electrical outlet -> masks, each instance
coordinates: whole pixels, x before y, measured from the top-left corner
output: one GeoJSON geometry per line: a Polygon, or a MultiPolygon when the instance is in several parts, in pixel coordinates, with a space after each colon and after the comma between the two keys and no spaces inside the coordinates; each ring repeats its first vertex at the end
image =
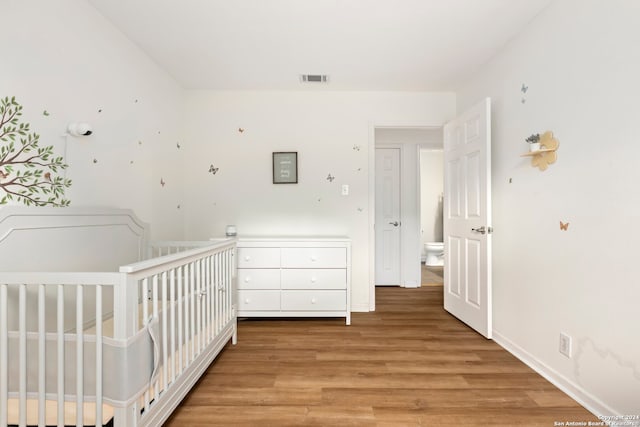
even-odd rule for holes
{"type": "Polygon", "coordinates": [[[569,358],[571,358],[572,348],[572,337],[564,333],[560,333],[559,344],[559,352],[569,358]]]}
{"type": "Polygon", "coordinates": [[[345,196],[349,195],[349,185],[347,184],[343,184],[341,193],[344,197],[345,196]]]}

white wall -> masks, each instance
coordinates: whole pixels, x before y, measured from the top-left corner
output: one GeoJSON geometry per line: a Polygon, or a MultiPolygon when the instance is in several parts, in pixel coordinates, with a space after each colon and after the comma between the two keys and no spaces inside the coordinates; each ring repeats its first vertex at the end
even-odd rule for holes
{"type": "Polygon", "coordinates": [[[455,109],[454,94],[339,92],[238,92],[189,91],[186,98],[185,155],[186,188],[185,207],[186,238],[203,238],[222,235],[226,224],[237,224],[239,235],[347,235],[353,240],[352,309],[361,311],[369,309],[370,295],[370,235],[372,216],[369,194],[371,182],[370,152],[373,148],[373,130],[376,124],[396,124],[417,123],[438,126],[453,116],[455,109]],[[273,185],[271,159],[273,151],[298,151],[299,185],[273,185]],[[350,196],[340,196],[341,184],[350,184],[350,196]],[[219,169],[215,175],[208,172],[211,165],[219,169]],[[336,178],[332,183],[326,179],[329,173],[336,178]]]}
{"type": "MultiPolygon", "coordinates": [[[[420,200],[421,206],[421,234],[422,238],[421,243],[423,249],[426,242],[443,242],[443,210],[442,197],[444,189],[444,158],[442,150],[420,150],[420,188],[421,196],[420,200]]],[[[424,250],[422,252],[424,256],[424,250]]]]}
{"type": "Polygon", "coordinates": [[[59,0],[48,2],[29,0],[3,0],[1,8],[2,65],[0,69],[0,97],[14,96],[24,107],[22,120],[31,124],[32,130],[40,134],[41,146],[54,145],[57,155],[63,155],[65,148],[64,132],[69,122],[86,121],[94,126],[94,135],[83,138],[67,138],[67,176],[74,182],[65,194],[73,206],[98,205],[131,208],[144,220],[151,224],[153,238],[178,238],[183,235],[182,212],[177,206],[182,203],[181,152],[176,146],[181,128],[182,90],[168,74],[161,70],[137,47],[127,39],[84,0],[59,0]]]}
{"type": "Polygon", "coordinates": [[[481,70],[473,80],[459,91],[459,112],[488,95],[493,98],[493,243],[494,330],[497,341],[517,352],[598,413],[640,414],[640,343],[638,309],[640,290],[637,277],[640,204],[638,188],[640,149],[636,132],[640,115],[640,48],[640,7],[636,0],[557,0],[534,21],[505,50],[481,70]],[[545,173],[531,167],[528,159],[519,157],[526,150],[525,137],[548,130],[553,131],[559,140],[558,160],[545,173]],[[560,331],[573,336],[573,358],[566,358],[557,351],[560,331]],[[567,231],[560,231],[559,220],[570,224],[567,231]],[[520,91],[523,83],[529,88],[525,95],[520,91]]]}

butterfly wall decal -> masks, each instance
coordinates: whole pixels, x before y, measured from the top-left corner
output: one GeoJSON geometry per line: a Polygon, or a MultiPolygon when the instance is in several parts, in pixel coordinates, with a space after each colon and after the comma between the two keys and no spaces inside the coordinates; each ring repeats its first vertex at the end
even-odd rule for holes
{"type": "Polygon", "coordinates": [[[568,229],[569,224],[568,222],[566,223],[562,223],[564,222],[560,221],[560,230],[567,231],[568,229]]]}
{"type": "Polygon", "coordinates": [[[163,178],[161,178],[160,183],[162,187],[164,187],[166,183],[163,178]]]}
{"type": "Polygon", "coordinates": [[[334,181],[335,177],[333,176],[329,173],[326,179],[327,181],[332,182],[334,181]]]}
{"type": "Polygon", "coordinates": [[[527,92],[529,87],[527,86],[523,83],[521,88],[521,92],[524,93],[526,93],[527,92]]]}
{"type": "Polygon", "coordinates": [[[44,116],[50,116],[50,113],[46,110],[44,110],[43,113],[44,116]]]}
{"type": "Polygon", "coordinates": [[[360,151],[361,149],[362,148],[358,145],[354,145],[353,148],[354,151],[360,151]]]}
{"type": "Polygon", "coordinates": [[[239,133],[243,133],[244,131],[244,129],[240,127],[239,126],[238,131],[239,133]]]}
{"type": "Polygon", "coordinates": [[[181,147],[180,143],[178,141],[176,144],[177,149],[180,149],[181,147]]]}
{"type": "Polygon", "coordinates": [[[215,165],[211,164],[209,169],[210,170],[208,171],[214,175],[218,172],[219,168],[213,166],[215,165]]]}

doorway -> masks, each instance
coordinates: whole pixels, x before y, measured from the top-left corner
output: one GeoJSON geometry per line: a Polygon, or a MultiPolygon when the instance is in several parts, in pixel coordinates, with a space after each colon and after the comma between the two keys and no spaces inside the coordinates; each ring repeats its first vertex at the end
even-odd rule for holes
{"type": "MultiPolygon", "coordinates": [[[[420,287],[422,282],[422,259],[424,246],[422,239],[420,180],[420,150],[442,150],[442,127],[374,127],[374,155],[371,162],[375,172],[372,181],[374,192],[374,237],[375,242],[373,258],[374,266],[372,273],[375,285],[413,288],[420,287]],[[396,153],[399,157],[398,165],[399,187],[392,186],[393,180],[386,178],[391,169],[387,170],[392,163],[389,156],[390,151],[396,153]],[[384,193],[394,187],[398,193],[399,209],[393,209],[384,205],[393,206],[386,201],[393,198],[388,194],[384,193]],[[395,277],[381,273],[395,271],[395,277]],[[394,269],[389,267],[396,264],[394,269]]],[[[442,175],[438,181],[443,182],[442,175]]]]}
{"type": "Polygon", "coordinates": [[[434,148],[435,143],[425,148],[421,146],[419,150],[419,159],[420,163],[418,180],[420,191],[420,223],[421,245],[421,286],[442,286],[444,281],[444,254],[443,221],[444,179],[444,154],[442,148],[434,148]]]}

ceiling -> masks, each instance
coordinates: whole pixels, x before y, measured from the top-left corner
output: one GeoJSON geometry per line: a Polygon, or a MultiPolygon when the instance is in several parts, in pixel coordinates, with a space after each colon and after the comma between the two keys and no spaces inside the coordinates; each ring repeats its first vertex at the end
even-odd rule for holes
{"type": "Polygon", "coordinates": [[[100,12],[187,89],[252,90],[355,90],[452,91],[493,55],[553,0],[88,0],[100,12]],[[301,83],[300,74],[328,74],[329,84],[301,83]]]}

